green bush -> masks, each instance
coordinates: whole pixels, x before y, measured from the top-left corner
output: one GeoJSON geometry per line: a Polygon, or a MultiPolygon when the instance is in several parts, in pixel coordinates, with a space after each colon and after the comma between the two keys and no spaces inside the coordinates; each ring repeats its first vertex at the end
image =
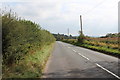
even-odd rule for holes
{"type": "Polygon", "coordinates": [[[3,51],[2,49],[3,53],[2,51],[3,57],[3,64],[10,65],[14,63],[19,62],[19,61],[22,57],[23,56],[29,52],[29,50],[34,49],[38,47],[43,47],[41,46],[49,44],[55,41],[55,39],[53,35],[49,32],[48,31],[43,29],[37,24],[31,21],[27,20],[20,19],[10,12],[7,13],[3,13],[2,17],[1,15],[2,21],[2,43],[3,51]]]}
{"type": "Polygon", "coordinates": [[[78,42],[81,46],[84,42],[84,40],[85,36],[81,33],[79,37],[78,38],[78,42]]]}

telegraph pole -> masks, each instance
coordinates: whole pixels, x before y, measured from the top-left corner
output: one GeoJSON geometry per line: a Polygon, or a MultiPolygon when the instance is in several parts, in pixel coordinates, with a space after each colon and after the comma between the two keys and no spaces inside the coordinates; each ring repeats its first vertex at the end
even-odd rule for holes
{"type": "Polygon", "coordinates": [[[68,29],[68,37],[69,35],[69,27],[68,29]]]}
{"type": "Polygon", "coordinates": [[[82,27],[82,16],[80,14],[80,23],[81,27],[80,25],[81,30],[80,33],[83,34],[82,27]]]}

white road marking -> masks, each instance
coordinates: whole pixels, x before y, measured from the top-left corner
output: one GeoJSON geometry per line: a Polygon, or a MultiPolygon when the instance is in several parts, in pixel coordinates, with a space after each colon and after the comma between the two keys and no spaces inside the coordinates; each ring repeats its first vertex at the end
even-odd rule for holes
{"type": "MultiPolygon", "coordinates": [[[[100,65],[96,63],[95,63],[97,66],[109,73],[119,79],[120,79],[120,77],[108,70],[100,65]]],[[[78,53],[79,55],[88,60],[90,59],[86,57],[80,53],[78,53]]],[[[75,50],[72,51],[77,52],[75,50]]],[[[63,46],[65,46],[64,44],[63,46]]],[[[68,48],[70,48],[69,46],[68,48]]]]}
{"type": "Polygon", "coordinates": [[[75,50],[72,51],[77,52],[75,50]]]}
{"type": "Polygon", "coordinates": [[[82,55],[82,57],[86,58],[88,60],[90,59],[82,55]]]}
{"type": "Polygon", "coordinates": [[[97,66],[111,74],[117,78],[120,79],[120,77],[108,70],[100,65],[96,63],[97,66]]]}
{"type": "Polygon", "coordinates": [[[80,53],[78,53],[79,55],[88,60],[91,60],[80,53]]]}

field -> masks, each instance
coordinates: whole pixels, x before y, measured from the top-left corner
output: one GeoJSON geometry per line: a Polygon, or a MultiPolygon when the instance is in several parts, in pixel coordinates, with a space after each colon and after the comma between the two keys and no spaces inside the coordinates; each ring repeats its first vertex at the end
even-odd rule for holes
{"type": "Polygon", "coordinates": [[[83,47],[87,48],[101,52],[115,56],[116,56],[120,55],[119,49],[119,45],[117,44],[119,44],[118,37],[112,38],[99,38],[85,37],[84,40],[83,44],[81,46],[77,41],[77,39],[64,39],[63,42],[71,43],[72,44],[83,47]]]}

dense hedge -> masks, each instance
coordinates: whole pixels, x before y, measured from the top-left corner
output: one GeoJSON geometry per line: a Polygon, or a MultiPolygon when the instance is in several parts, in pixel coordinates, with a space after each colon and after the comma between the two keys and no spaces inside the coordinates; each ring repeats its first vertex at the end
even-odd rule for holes
{"type": "Polygon", "coordinates": [[[3,64],[7,64],[6,65],[14,63],[20,60],[22,56],[23,56],[28,53],[29,50],[32,49],[39,47],[41,47],[47,44],[49,44],[55,41],[55,39],[53,35],[49,32],[48,31],[43,29],[37,24],[27,20],[20,19],[13,14],[9,12],[10,13],[4,13],[1,18],[2,18],[2,45],[3,53],[2,51],[3,57],[3,64]]]}

